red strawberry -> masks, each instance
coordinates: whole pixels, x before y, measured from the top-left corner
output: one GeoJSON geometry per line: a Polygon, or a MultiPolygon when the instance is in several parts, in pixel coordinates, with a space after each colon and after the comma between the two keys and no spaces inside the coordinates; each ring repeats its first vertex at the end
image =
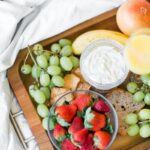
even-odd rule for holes
{"type": "Polygon", "coordinates": [[[85,107],[90,106],[92,102],[93,102],[91,97],[89,95],[85,94],[81,94],[72,102],[77,105],[78,109],[78,110],[82,112],[85,107]]]}
{"type": "Polygon", "coordinates": [[[65,139],[62,143],[61,149],[64,150],[78,150],[80,149],[76,147],[69,139],[65,139]]]}
{"type": "Polygon", "coordinates": [[[86,139],[84,143],[82,145],[80,150],[95,150],[94,145],[92,134],[89,134],[86,139]]]}
{"type": "Polygon", "coordinates": [[[104,131],[97,131],[96,133],[95,131],[94,138],[94,145],[97,147],[95,148],[101,149],[105,149],[111,140],[111,136],[108,132],[104,131]]]}
{"type": "Polygon", "coordinates": [[[100,130],[100,129],[105,127],[106,123],[106,118],[104,114],[101,114],[94,111],[92,111],[90,112],[96,116],[89,122],[89,123],[94,127],[89,130],[96,131],[100,130]]]}
{"type": "Polygon", "coordinates": [[[81,117],[77,116],[76,116],[72,122],[72,123],[69,128],[68,131],[68,132],[72,134],[84,128],[84,125],[81,117]]]}
{"type": "Polygon", "coordinates": [[[74,141],[79,143],[82,144],[84,143],[88,135],[88,130],[84,128],[74,133],[73,136],[74,141]]]}
{"type": "Polygon", "coordinates": [[[57,124],[56,123],[53,133],[54,138],[58,141],[62,141],[64,139],[66,131],[61,125],[57,124]]]}
{"type": "Polygon", "coordinates": [[[105,127],[106,125],[106,116],[103,114],[99,113],[95,111],[92,111],[90,106],[86,111],[85,115],[85,119],[84,122],[85,128],[87,128],[92,131],[96,131],[100,130],[100,129],[105,127]]]}
{"type": "Polygon", "coordinates": [[[69,122],[72,120],[76,113],[77,109],[76,105],[72,104],[68,104],[70,105],[64,105],[56,107],[55,113],[58,114],[58,117],[64,119],[64,121],[69,122]]]}
{"type": "Polygon", "coordinates": [[[110,109],[107,105],[103,100],[99,100],[94,103],[94,107],[93,107],[96,111],[101,112],[110,112],[110,109]]]}

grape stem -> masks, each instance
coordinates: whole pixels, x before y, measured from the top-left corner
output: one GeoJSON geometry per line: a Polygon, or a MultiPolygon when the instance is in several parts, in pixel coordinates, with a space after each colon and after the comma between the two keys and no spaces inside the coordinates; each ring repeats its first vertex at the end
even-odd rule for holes
{"type": "Polygon", "coordinates": [[[59,55],[56,53],[52,52],[48,50],[44,50],[42,51],[49,52],[51,54],[56,55],[54,54],[59,55]]]}
{"type": "Polygon", "coordinates": [[[150,120],[144,120],[146,121],[142,121],[138,122],[138,124],[149,123],[150,123],[150,120]]]}
{"type": "MultiPolygon", "coordinates": [[[[36,66],[38,66],[33,56],[31,51],[30,50],[30,46],[28,44],[28,51],[32,60],[36,66]]],[[[39,87],[39,81],[37,77],[36,80],[36,81],[39,87]]]]}
{"type": "MultiPolygon", "coordinates": [[[[37,62],[36,62],[32,53],[29,45],[28,46],[28,51],[32,60],[36,66],[38,66],[37,62]]],[[[39,81],[37,77],[36,80],[36,81],[39,87],[39,81]]],[[[41,70],[45,71],[42,67],[41,70]]]]}
{"type": "Polygon", "coordinates": [[[53,54],[54,53],[48,50],[42,50],[48,52],[53,54]]]}
{"type": "Polygon", "coordinates": [[[37,67],[37,64],[33,56],[31,51],[30,50],[30,46],[28,44],[28,50],[32,60],[37,67]]]}
{"type": "Polygon", "coordinates": [[[25,65],[29,55],[29,50],[24,61],[24,65],[25,65]]]}
{"type": "MultiPolygon", "coordinates": [[[[32,53],[30,49],[30,46],[28,44],[28,50],[32,60],[36,66],[38,66],[37,62],[36,62],[32,53]]],[[[45,70],[44,69],[40,67],[42,69],[40,70],[47,71],[45,70]]]]}

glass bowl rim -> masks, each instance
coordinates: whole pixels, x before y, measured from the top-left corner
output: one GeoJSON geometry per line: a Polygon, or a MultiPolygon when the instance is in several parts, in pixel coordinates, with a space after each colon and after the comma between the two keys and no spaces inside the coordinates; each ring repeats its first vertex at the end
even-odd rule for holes
{"type": "Polygon", "coordinates": [[[108,90],[120,85],[121,84],[123,83],[128,76],[129,72],[129,70],[127,66],[126,66],[125,70],[126,69],[124,74],[121,78],[114,82],[110,83],[102,84],[103,83],[98,83],[90,79],[86,74],[83,68],[84,68],[83,65],[83,61],[87,55],[91,52],[90,49],[94,49],[92,48],[99,46],[97,45],[103,42],[108,42],[108,43],[113,45],[121,50],[123,57],[124,55],[124,50],[123,52],[124,46],[124,45],[115,40],[111,39],[107,39],[103,38],[101,39],[95,40],[86,46],[83,51],[80,58],[80,67],[81,73],[87,82],[89,83],[96,88],[100,90],[108,90]]]}
{"type": "Polygon", "coordinates": [[[117,135],[118,129],[118,117],[117,113],[115,109],[111,103],[106,97],[99,93],[95,91],[91,90],[72,90],[74,91],[70,91],[64,94],[56,100],[56,101],[51,107],[49,110],[48,117],[47,129],[49,139],[57,150],[61,150],[59,146],[54,142],[50,132],[49,126],[50,124],[50,119],[51,113],[56,106],[59,101],[65,96],[72,93],[81,92],[85,92],[94,94],[100,97],[108,104],[110,108],[113,113],[112,116],[113,114],[114,125],[115,127],[113,135],[112,133],[112,138],[111,140],[105,149],[107,149],[111,146],[115,139],[117,135]]]}

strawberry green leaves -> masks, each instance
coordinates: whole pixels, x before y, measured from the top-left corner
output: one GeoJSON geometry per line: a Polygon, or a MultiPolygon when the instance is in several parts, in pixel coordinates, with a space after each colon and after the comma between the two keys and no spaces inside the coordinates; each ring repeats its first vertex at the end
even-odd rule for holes
{"type": "Polygon", "coordinates": [[[85,107],[82,111],[81,113],[81,111],[77,111],[77,116],[84,118],[85,116],[86,111],[88,107],[85,107]]]}
{"type": "Polygon", "coordinates": [[[103,130],[109,132],[111,134],[113,134],[113,129],[112,125],[110,121],[110,118],[107,118],[107,124],[105,128],[103,128],[103,130]]]}
{"type": "Polygon", "coordinates": [[[93,128],[93,127],[90,123],[85,120],[84,123],[84,127],[88,129],[93,128]]]}
{"type": "Polygon", "coordinates": [[[97,147],[99,144],[99,139],[96,137],[93,138],[94,143],[94,147],[95,145],[97,147]]]}
{"type": "Polygon", "coordinates": [[[61,126],[66,127],[70,126],[70,123],[66,122],[63,118],[57,117],[57,121],[61,126]]]}
{"type": "Polygon", "coordinates": [[[85,116],[85,120],[89,122],[90,121],[94,118],[95,115],[92,113],[91,112],[91,107],[89,107],[86,111],[85,116]]]}
{"type": "Polygon", "coordinates": [[[86,110],[85,114],[85,116],[84,120],[85,118],[84,123],[85,128],[92,128],[93,126],[89,123],[95,116],[95,115],[91,113],[91,107],[90,107],[86,110]]]}

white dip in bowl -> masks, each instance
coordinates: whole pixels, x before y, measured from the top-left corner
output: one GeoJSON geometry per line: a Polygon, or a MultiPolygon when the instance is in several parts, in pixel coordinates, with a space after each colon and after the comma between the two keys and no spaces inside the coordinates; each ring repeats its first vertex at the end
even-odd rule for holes
{"type": "Polygon", "coordinates": [[[93,86],[101,90],[108,90],[119,85],[125,80],[127,76],[129,71],[127,67],[124,59],[123,52],[124,46],[117,42],[113,40],[103,39],[92,42],[90,45],[89,45],[86,47],[81,56],[80,62],[80,66],[81,72],[85,80],[93,86]]]}

